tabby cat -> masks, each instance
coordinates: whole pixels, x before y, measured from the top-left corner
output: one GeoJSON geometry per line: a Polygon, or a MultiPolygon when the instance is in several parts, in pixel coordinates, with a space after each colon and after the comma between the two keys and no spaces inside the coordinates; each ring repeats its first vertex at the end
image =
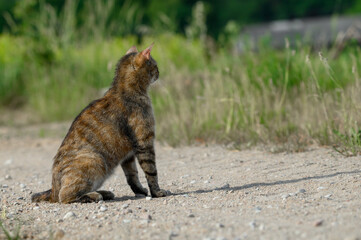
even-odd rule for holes
{"type": "Polygon", "coordinates": [[[90,103],[74,120],[54,159],[52,170],[52,188],[44,192],[33,194],[31,198],[33,202],[45,201],[65,203],[82,202],[95,202],[114,198],[114,193],[107,191],[96,191],[112,173],[119,163],[125,174],[128,183],[135,194],[147,195],[148,191],[140,184],[135,159],[136,157],[145,174],[152,197],[166,197],[166,191],[160,189],[158,183],[154,146],[155,131],[154,127],[155,123],[150,99],[147,93],[149,85],[158,79],[159,73],[156,61],[150,56],[153,44],[139,53],[133,45],[119,61],[116,68],[115,75],[112,85],[103,97],[90,103]]]}

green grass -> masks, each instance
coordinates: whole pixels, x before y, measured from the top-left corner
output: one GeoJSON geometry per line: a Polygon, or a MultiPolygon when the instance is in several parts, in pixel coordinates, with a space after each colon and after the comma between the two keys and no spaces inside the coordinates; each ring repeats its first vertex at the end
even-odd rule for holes
{"type": "Polygon", "coordinates": [[[0,221],[0,228],[4,234],[6,239],[9,240],[17,240],[21,239],[20,234],[20,224],[18,224],[18,225],[12,234],[3,224],[1,220],[0,221]]]}
{"type": "MultiPolygon", "coordinates": [[[[155,45],[152,55],[158,62],[160,70],[160,80],[152,87],[151,92],[157,124],[157,139],[173,145],[188,144],[199,142],[232,143],[236,146],[247,146],[260,143],[285,146],[290,150],[299,150],[310,144],[335,146],[341,152],[354,155],[360,153],[361,144],[358,137],[353,132],[361,128],[361,112],[360,47],[347,48],[337,59],[332,59],[334,49],[326,50],[321,53],[313,52],[306,46],[293,49],[276,50],[262,48],[257,52],[247,52],[241,55],[232,55],[225,51],[213,52],[207,49],[197,40],[191,40],[172,34],[162,34],[155,37],[145,38],[139,50],[154,41],[155,45]]],[[[43,121],[54,121],[71,120],[93,99],[97,98],[101,89],[109,86],[112,80],[115,64],[128,48],[136,43],[136,39],[131,37],[67,44],[63,46],[39,51],[37,43],[26,42],[24,38],[1,35],[0,40],[0,102],[1,108],[17,107],[30,109],[43,121]]]]}

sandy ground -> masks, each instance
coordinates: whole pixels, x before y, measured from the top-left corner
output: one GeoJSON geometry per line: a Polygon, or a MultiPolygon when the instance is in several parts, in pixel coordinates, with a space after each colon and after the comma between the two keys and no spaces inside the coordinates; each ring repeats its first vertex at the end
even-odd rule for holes
{"type": "MultiPolygon", "coordinates": [[[[314,148],[302,153],[292,154],[283,153],[275,154],[258,150],[234,151],[218,146],[201,146],[173,148],[158,144],[156,148],[159,181],[162,188],[172,193],[164,198],[136,198],[126,183],[124,175],[119,167],[115,173],[101,188],[113,191],[117,197],[114,201],[86,204],[74,204],[66,205],[43,203],[37,204],[29,202],[31,193],[46,190],[50,188],[52,158],[55,154],[69,126],[69,123],[36,126],[20,128],[0,128],[0,182],[1,220],[7,229],[14,230],[19,225],[21,238],[41,239],[283,239],[361,239],[361,156],[346,158],[328,148],[314,148]]],[[[140,180],[146,186],[143,172],[140,180]]],[[[5,235],[0,231],[0,239],[5,239],[5,235]]]]}

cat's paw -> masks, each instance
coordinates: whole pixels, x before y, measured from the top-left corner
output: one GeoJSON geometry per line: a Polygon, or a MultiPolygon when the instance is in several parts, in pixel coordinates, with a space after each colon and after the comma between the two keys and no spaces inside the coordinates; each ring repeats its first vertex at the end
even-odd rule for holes
{"type": "Polygon", "coordinates": [[[162,189],[159,190],[155,192],[151,192],[152,197],[156,198],[157,197],[165,197],[167,195],[167,191],[166,191],[162,189]]]}
{"type": "Polygon", "coordinates": [[[142,195],[147,196],[148,194],[148,190],[145,188],[141,187],[141,188],[139,187],[135,189],[132,189],[135,195],[138,196],[142,195]]]}

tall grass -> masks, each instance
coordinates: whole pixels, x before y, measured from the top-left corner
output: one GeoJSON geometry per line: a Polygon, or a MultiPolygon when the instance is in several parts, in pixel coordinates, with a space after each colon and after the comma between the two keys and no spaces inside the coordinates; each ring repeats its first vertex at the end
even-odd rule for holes
{"type": "MultiPolygon", "coordinates": [[[[292,50],[287,43],[284,50],[273,50],[263,46],[258,52],[248,51],[241,55],[233,55],[224,50],[215,51],[204,46],[204,40],[195,38],[189,39],[173,34],[162,33],[152,37],[146,37],[139,49],[154,41],[155,45],[152,55],[158,62],[160,70],[160,80],[152,87],[151,92],[157,124],[157,139],[173,145],[200,142],[232,143],[236,146],[263,143],[280,144],[290,150],[300,150],[309,144],[332,145],[341,152],[350,155],[361,153],[361,80],[360,76],[361,62],[361,52],[359,47],[347,48],[337,59],[331,59],[333,49],[315,53],[306,46],[298,46],[292,50]]],[[[78,42],[74,41],[75,31],[70,22],[51,16],[63,30],[53,35],[45,35],[47,31],[43,30],[45,42],[29,37],[0,36],[0,107],[5,108],[16,106],[28,107],[43,121],[57,121],[73,119],[91,100],[97,98],[101,89],[110,85],[117,60],[138,40],[134,37],[118,38],[98,37],[78,42]]],[[[47,29],[47,26],[38,26],[39,29],[47,29]]],[[[103,24],[97,27],[104,29],[103,24]]],[[[72,11],[68,10],[70,17],[72,11]]]]}

